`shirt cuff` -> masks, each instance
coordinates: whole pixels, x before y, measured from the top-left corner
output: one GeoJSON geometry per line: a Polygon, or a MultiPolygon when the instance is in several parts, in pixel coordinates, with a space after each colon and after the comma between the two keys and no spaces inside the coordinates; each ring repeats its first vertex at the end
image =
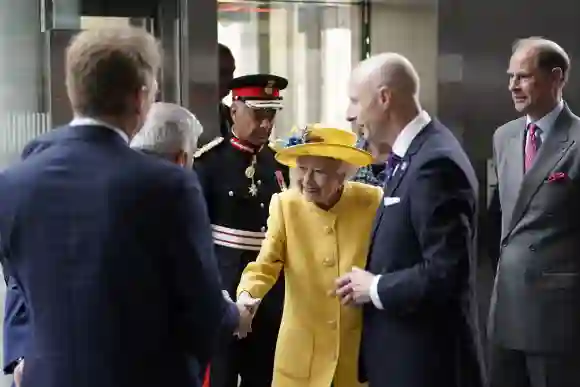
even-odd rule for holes
{"type": "Polygon", "coordinates": [[[384,309],[378,293],[378,285],[381,275],[376,275],[373,280],[370,287],[370,297],[372,302],[376,308],[381,310],[384,309]]]}

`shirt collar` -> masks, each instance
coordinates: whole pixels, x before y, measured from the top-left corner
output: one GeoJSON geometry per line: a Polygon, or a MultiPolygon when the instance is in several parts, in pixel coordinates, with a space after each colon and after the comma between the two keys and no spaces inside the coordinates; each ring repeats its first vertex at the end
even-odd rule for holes
{"type": "Polygon", "coordinates": [[[393,145],[392,150],[396,155],[402,158],[405,156],[412,142],[415,138],[421,131],[421,130],[431,122],[431,118],[427,112],[423,110],[410,122],[404,127],[397,137],[393,145]]]}
{"type": "Polygon", "coordinates": [[[561,99],[554,109],[544,116],[538,120],[534,122],[528,115],[527,117],[526,128],[530,123],[534,123],[537,127],[541,129],[544,134],[551,129],[554,125],[556,120],[564,108],[564,103],[561,99]]]}
{"type": "Polygon", "coordinates": [[[114,126],[99,120],[93,118],[85,117],[77,117],[72,120],[69,124],[71,126],[88,126],[93,125],[102,126],[107,128],[115,132],[120,136],[121,136],[126,143],[129,143],[129,137],[125,132],[118,128],[114,126]]]}

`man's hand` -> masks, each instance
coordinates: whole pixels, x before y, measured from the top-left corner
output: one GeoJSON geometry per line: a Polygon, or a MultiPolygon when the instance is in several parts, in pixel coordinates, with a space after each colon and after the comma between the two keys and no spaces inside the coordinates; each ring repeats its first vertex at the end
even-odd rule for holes
{"type": "Polygon", "coordinates": [[[340,277],[336,281],[336,287],[335,294],[340,298],[343,305],[353,304],[360,305],[371,301],[370,292],[371,285],[375,277],[373,274],[357,267],[353,267],[352,271],[340,277]]]}
{"type": "Polygon", "coordinates": [[[21,385],[24,369],[24,360],[23,358],[14,369],[13,374],[15,387],[20,387],[21,385]]]}
{"type": "Polygon", "coordinates": [[[238,298],[236,304],[240,313],[240,323],[236,335],[239,338],[245,338],[252,330],[251,326],[253,318],[257,311],[259,304],[261,300],[254,298],[247,292],[242,292],[238,298]]]}

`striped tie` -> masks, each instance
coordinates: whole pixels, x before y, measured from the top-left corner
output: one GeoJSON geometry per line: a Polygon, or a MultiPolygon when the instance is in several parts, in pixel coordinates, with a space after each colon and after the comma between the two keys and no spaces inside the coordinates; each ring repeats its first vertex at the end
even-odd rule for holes
{"type": "Polygon", "coordinates": [[[527,129],[527,134],[525,146],[525,156],[524,171],[527,172],[532,166],[541,144],[541,139],[540,137],[541,129],[534,124],[530,123],[527,129]]]}

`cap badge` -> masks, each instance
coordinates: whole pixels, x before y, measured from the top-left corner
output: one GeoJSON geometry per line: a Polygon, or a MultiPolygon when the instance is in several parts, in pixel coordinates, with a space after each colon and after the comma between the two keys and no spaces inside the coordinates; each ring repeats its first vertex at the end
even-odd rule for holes
{"type": "Polygon", "coordinates": [[[264,89],[264,93],[267,95],[272,95],[273,93],[273,89],[275,82],[276,81],[271,80],[269,81],[268,81],[267,85],[264,89]]]}

